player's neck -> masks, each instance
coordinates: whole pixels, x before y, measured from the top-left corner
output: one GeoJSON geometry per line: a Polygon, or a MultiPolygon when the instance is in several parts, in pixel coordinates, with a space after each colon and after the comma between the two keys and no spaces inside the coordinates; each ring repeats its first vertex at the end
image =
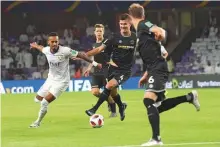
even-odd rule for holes
{"type": "Polygon", "coordinates": [[[121,30],[121,35],[124,37],[130,37],[131,35],[131,31],[126,32],[122,32],[121,30]]]}
{"type": "Polygon", "coordinates": [[[134,19],[133,21],[133,25],[136,31],[137,31],[138,26],[139,22],[143,20],[144,19],[134,19]]]}
{"type": "Polygon", "coordinates": [[[59,49],[59,47],[56,49],[55,50],[50,48],[50,52],[53,54],[57,53],[59,49]]]}
{"type": "Polygon", "coordinates": [[[103,38],[97,38],[96,41],[96,43],[99,43],[103,41],[105,39],[103,38]]]}

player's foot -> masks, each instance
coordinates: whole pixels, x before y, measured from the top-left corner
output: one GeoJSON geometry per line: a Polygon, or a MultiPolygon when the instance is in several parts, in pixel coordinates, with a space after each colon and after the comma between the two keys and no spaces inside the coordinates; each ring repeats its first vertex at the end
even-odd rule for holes
{"type": "Polygon", "coordinates": [[[96,111],[93,109],[88,109],[90,110],[86,110],[85,113],[89,116],[90,116],[94,115],[96,111]]]}
{"type": "Polygon", "coordinates": [[[140,145],[143,146],[162,146],[163,144],[164,143],[160,140],[161,141],[158,141],[154,139],[150,139],[149,141],[143,144],[140,145]]]}
{"type": "Polygon", "coordinates": [[[127,106],[127,103],[125,102],[123,102],[124,107],[126,110],[127,106]]]}
{"type": "Polygon", "coordinates": [[[116,117],[117,117],[117,113],[114,113],[112,112],[109,117],[111,118],[116,117]]]}
{"type": "Polygon", "coordinates": [[[189,95],[192,97],[192,101],[189,103],[192,103],[195,107],[197,111],[200,111],[200,105],[198,97],[198,92],[195,90],[191,90],[193,91],[188,94],[189,95]]]}
{"type": "Polygon", "coordinates": [[[125,116],[125,109],[127,108],[127,104],[126,103],[122,103],[124,104],[120,107],[119,106],[120,119],[122,122],[124,120],[125,116]]]}
{"type": "Polygon", "coordinates": [[[40,127],[40,123],[39,122],[35,122],[33,123],[28,127],[31,128],[36,128],[40,127]]]}

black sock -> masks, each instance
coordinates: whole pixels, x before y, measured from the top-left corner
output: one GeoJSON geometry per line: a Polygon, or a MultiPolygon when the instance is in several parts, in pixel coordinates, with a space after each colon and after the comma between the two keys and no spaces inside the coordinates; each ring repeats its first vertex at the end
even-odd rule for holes
{"type": "Polygon", "coordinates": [[[111,90],[110,90],[106,88],[105,87],[102,93],[101,93],[99,98],[96,104],[93,108],[96,112],[97,110],[104,101],[107,100],[110,94],[111,90]]]}
{"type": "Polygon", "coordinates": [[[182,103],[188,102],[192,99],[187,95],[183,95],[185,96],[180,96],[173,98],[169,98],[163,101],[159,107],[157,108],[159,112],[160,113],[161,113],[168,110],[173,108],[182,103]]]}
{"type": "Polygon", "coordinates": [[[110,109],[111,107],[111,112],[114,113],[116,113],[116,104],[114,103],[109,103],[110,109]]]}
{"type": "Polygon", "coordinates": [[[151,125],[153,134],[152,139],[154,139],[158,141],[160,140],[160,120],[159,113],[157,109],[153,104],[154,104],[154,100],[148,98],[144,98],[143,102],[144,102],[145,107],[147,108],[149,121],[151,125]]]}
{"type": "Polygon", "coordinates": [[[118,105],[119,108],[122,107],[123,103],[122,104],[121,98],[119,94],[115,95],[117,96],[112,97],[117,105],[118,105]]]}

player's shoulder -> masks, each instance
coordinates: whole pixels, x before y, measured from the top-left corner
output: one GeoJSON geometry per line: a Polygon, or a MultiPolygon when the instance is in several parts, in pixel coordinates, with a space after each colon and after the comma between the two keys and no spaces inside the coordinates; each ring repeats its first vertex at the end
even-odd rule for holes
{"type": "Polygon", "coordinates": [[[67,52],[71,50],[69,47],[65,46],[59,45],[59,51],[62,52],[67,52]]]}
{"type": "Polygon", "coordinates": [[[150,28],[155,24],[152,23],[148,20],[143,20],[139,22],[138,27],[139,29],[150,28]]]}
{"type": "Polygon", "coordinates": [[[43,48],[42,52],[45,54],[49,52],[50,50],[50,48],[51,47],[47,46],[43,48]]]}

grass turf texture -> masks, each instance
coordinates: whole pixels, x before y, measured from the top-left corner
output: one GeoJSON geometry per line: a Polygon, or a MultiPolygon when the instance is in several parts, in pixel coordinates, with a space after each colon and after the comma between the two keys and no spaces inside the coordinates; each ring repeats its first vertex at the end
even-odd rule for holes
{"type": "MultiPolygon", "coordinates": [[[[36,129],[32,128],[28,128],[31,123],[36,120],[40,105],[38,103],[34,103],[34,98],[35,94],[10,94],[1,96],[2,124],[1,128],[2,134],[2,147],[95,147],[112,146],[135,145],[141,144],[149,140],[151,136],[151,129],[147,117],[145,108],[143,104],[143,90],[120,91],[122,100],[128,102],[128,107],[126,111],[126,119],[122,122],[120,121],[119,116],[116,118],[108,118],[109,114],[106,102],[101,106],[97,113],[104,115],[105,124],[102,128],[96,129],[92,128],[89,124],[89,117],[85,114],[85,110],[91,108],[92,104],[95,104],[97,98],[93,96],[88,92],[80,92],[64,93],[55,101],[49,106],[48,112],[40,127],[36,129]]],[[[161,114],[161,136],[164,144],[192,142],[220,142],[220,120],[219,116],[220,108],[220,89],[198,89],[201,107],[201,111],[197,113],[193,105],[186,103],[178,106],[170,111],[165,112],[161,114]]],[[[190,89],[184,90],[176,89],[178,90],[169,90],[168,97],[172,97],[188,93],[190,89]]],[[[219,147],[220,144],[214,144],[212,145],[187,145],[187,147],[195,146],[206,147],[219,147]]]]}

